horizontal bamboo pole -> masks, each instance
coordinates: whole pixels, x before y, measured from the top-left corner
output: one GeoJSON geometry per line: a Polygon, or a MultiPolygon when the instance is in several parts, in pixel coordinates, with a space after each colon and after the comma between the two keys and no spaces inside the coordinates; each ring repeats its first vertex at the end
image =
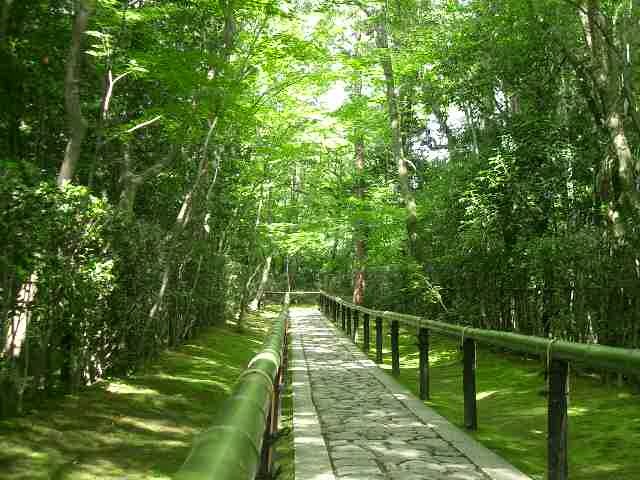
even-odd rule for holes
{"type": "Polygon", "coordinates": [[[212,426],[197,436],[188,457],[173,479],[178,480],[254,480],[260,466],[262,446],[270,410],[275,380],[282,361],[284,343],[290,297],[286,294],[282,311],[274,322],[261,350],[250,362],[247,369],[241,374],[234,387],[231,396],[226,400],[216,416],[212,426]]]}
{"type": "Polygon", "coordinates": [[[400,324],[416,328],[427,328],[437,333],[459,338],[470,338],[482,342],[520,352],[528,353],[561,360],[579,362],[585,365],[620,372],[640,373],[640,349],[630,349],[592,344],[588,344],[548,339],[542,337],[530,336],[514,333],[468,327],[430,320],[417,316],[385,311],[374,310],[356,305],[322,291],[321,294],[344,307],[390,321],[397,320],[400,324]]]}

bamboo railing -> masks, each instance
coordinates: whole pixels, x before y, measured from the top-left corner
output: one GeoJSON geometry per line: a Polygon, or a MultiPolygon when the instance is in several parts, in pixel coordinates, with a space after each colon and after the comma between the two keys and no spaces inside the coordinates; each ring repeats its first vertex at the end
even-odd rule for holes
{"type": "Polygon", "coordinates": [[[174,478],[178,480],[253,480],[258,473],[267,478],[272,477],[272,446],[277,430],[281,383],[286,365],[289,296],[286,292],[282,311],[274,322],[261,350],[250,362],[247,369],[241,374],[234,387],[231,396],[225,401],[212,426],[197,437],[186,460],[174,478]]]}
{"type": "Polygon", "coordinates": [[[416,329],[419,351],[419,385],[420,399],[429,399],[429,335],[431,331],[461,339],[463,358],[464,423],[469,430],[477,430],[476,384],[475,368],[476,360],[476,341],[505,348],[513,351],[537,355],[546,360],[549,380],[548,405],[548,480],[568,480],[568,447],[567,443],[569,362],[577,362],[590,367],[640,375],[640,350],[571,342],[499,331],[467,327],[430,320],[417,316],[369,309],[349,302],[321,290],[319,300],[321,308],[326,315],[341,327],[355,342],[360,314],[363,316],[363,348],[367,353],[370,348],[370,320],[375,318],[376,362],[382,364],[383,321],[390,322],[392,369],[394,375],[400,374],[399,344],[399,325],[416,329]]]}

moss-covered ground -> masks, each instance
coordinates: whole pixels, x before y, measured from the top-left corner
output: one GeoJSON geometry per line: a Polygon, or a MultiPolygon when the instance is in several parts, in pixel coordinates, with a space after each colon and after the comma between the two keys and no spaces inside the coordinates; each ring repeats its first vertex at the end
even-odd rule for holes
{"type": "MultiPolygon", "coordinates": [[[[546,479],[547,399],[545,393],[544,367],[539,359],[526,359],[520,356],[479,346],[477,364],[477,397],[479,430],[471,435],[536,480],[546,479]]],[[[629,388],[605,385],[597,377],[573,372],[570,381],[569,436],[569,477],[573,480],[638,480],[640,475],[640,394],[629,388]]],[[[458,343],[446,337],[432,335],[430,349],[430,376],[431,398],[426,403],[459,427],[463,428],[462,358],[458,343]]],[[[418,359],[417,340],[414,334],[401,329],[400,351],[401,355],[401,383],[418,395],[418,359]]],[[[391,371],[391,360],[388,325],[385,325],[384,362],[382,368],[391,371]]],[[[370,358],[375,359],[374,327],[372,321],[370,358]]],[[[362,327],[358,336],[362,339],[362,327]]]]}
{"type": "Polygon", "coordinates": [[[249,316],[245,333],[240,334],[229,324],[223,328],[209,328],[178,349],[165,352],[153,366],[138,374],[123,378],[114,378],[102,381],[76,395],[52,399],[32,407],[29,413],[21,417],[0,421],[0,478],[8,480],[67,479],[169,479],[186,458],[194,434],[208,425],[219,406],[229,394],[234,383],[251,358],[259,349],[270,321],[278,307],[259,316],[249,316]]]}

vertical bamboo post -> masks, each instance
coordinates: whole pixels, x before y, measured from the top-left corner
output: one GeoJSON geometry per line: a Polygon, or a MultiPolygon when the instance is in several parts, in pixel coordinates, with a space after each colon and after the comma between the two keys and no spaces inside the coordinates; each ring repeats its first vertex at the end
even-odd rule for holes
{"type": "Polygon", "coordinates": [[[391,339],[392,361],[392,373],[395,377],[400,375],[399,345],[399,322],[396,320],[392,320],[391,325],[391,339]]]}
{"type": "Polygon", "coordinates": [[[346,308],[344,305],[340,305],[341,317],[341,326],[342,330],[345,330],[346,328],[346,308]]]}
{"type": "Polygon", "coordinates": [[[475,377],[476,361],[476,357],[475,340],[471,338],[465,338],[463,341],[463,351],[464,361],[463,380],[464,402],[464,419],[465,427],[470,430],[477,430],[477,416],[476,393],[476,381],[475,377]]]}
{"type": "Polygon", "coordinates": [[[383,350],[383,331],[382,318],[376,317],[375,321],[376,337],[376,360],[375,360],[377,364],[381,364],[383,361],[382,348],[383,350]]]}
{"type": "Polygon", "coordinates": [[[548,480],[568,480],[567,434],[568,428],[568,387],[568,362],[559,360],[551,360],[549,367],[549,389],[548,412],[548,480]]]}
{"type": "Polygon", "coordinates": [[[367,354],[370,349],[370,315],[366,312],[363,317],[363,349],[367,354]]]}
{"type": "Polygon", "coordinates": [[[352,328],[352,312],[351,310],[348,306],[346,309],[347,321],[346,328],[346,332],[349,337],[351,336],[352,328]]]}
{"type": "Polygon", "coordinates": [[[421,400],[428,400],[430,395],[429,388],[429,329],[420,326],[418,334],[419,350],[419,391],[421,400]]]}

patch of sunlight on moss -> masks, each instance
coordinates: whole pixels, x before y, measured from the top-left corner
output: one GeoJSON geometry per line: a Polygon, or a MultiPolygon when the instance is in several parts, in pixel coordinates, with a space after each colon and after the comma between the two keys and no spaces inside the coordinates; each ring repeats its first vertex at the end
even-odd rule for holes
{"type": "Polygon", "coordinates": [[[570,416],[579,416],[586,415],[589,411],[589,409],[583,407],[579,407],[573,406],[568,408],[568,412],[570,416]]]}
{"type": "Polygon", "coordinates": [[[19,455],[28,457],[32,459],[45,459],[49,456],[45,453],[40,451],[36,451],[32,449],[16,445],[12,445],[8,444],[10,445],[5,445],[5,452],[11,455],[19,455]]]}
{"type": "Polygon", "coordinates": [[[448,361],[456,359],[459,355],[459,351],[455,350],[446,350],[442,351],[429,351],[429,361],[430,365],[439,366],[438,364],[444,361],[448,361]]]}
{"type": "Polygon", "coordinates": [[[476,394],[476,400],[482,400],[490,397],[501,391],[495,390],[491,390],[493,391],[488,391],[480,392],[476,394]]]}
{"type": "Polygon", "coordinates": [[[144,430],[148,430],[161,433],[171,433],[183,435],[193,434],[193,429],[188,427],[181,427],[171,426],[161,421],[155,421],[147,419],[143,419],[127,416],[117,418],[116,423],[128,425],[144,430]]]}
{"type": "Polygon", "coordinates": [[[90,463],[92,464],[84,464],[77,466],[71,477],[75,480],[93,480],[97,478],[106,479],[113,478],[111,479],[132,478],[127,472],[110,461],[103,459],[96,459],[90,463]]]}
{"type": "Polygon", "coordinates": [[[218,387],[222,389],[227,393],[230,393],[231,389],[230,385],[214,380],[203,379],[199,379],[181,376],[171,375],[164,373],[155,374],[154,377],[167,380],[173,380],[191,384],[197,384],[210,385],[218,387]]]}
{"type": "Polygon", "coordinates": [[[599,465],[594,465],[591,467],[594,471],[599,472],[608,473],[615,472],[622,466],[619,464],[597,464],[599,465]]]}
{"type": "Polygon", "coordinates": [[[121,394],[127,394],[150,395],[160,395],[159,391],[148,388],[143,388],[134,386],[129,384],[118,382],[109,382],[108,387],[107,385],[106,390],[112,393],[121,394]]]}
{"type": "Polygon", "coordinates": [[[536,407],[529,409],[523,410],[522,413],[523,415],[536,416],[546,416],[547,412],[547,407],[545,406],[543,407],[536,407]]]}
{"type": "Polygon", "coordinates": [[[408,360],[406,358],[402,358],[400,364],[402,369],[403,368],[418,368],[419,364],[419,359],[416,358],[408,360]]]}
{"type": "Polygon", "coordinates": [[[187,352],[188,353],[181,354],[181,356],[191,361],[197,360],[199,364],[200,363],[208,365],[215,367],[220,366],[220,363],[211,359],[205,357],[193,355],[187,352]]]}
{"type": "MultiPolygon", "coordinates": [[[[163,440],[159,442],[153,442],[158,444],[159,445],[168,447],[173,448],[185,448],[190,446],[191,444],[190,442],[177,440],[163,440]]],[[[188,430],[192,430],[194,429],[190,429],[188,430]]],[[[195,433],[195,431],[192,432],[195,433]]]]}

